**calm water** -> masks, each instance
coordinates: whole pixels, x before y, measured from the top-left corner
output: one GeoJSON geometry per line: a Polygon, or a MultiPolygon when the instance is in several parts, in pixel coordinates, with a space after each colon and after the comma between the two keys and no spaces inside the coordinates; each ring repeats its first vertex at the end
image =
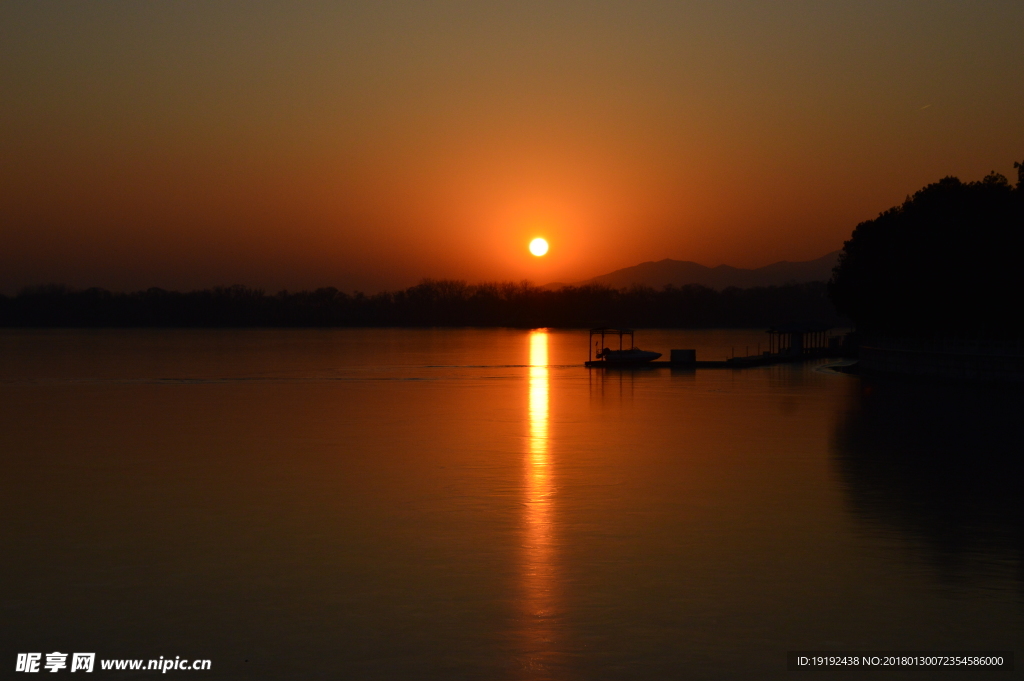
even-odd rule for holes
{"type": "MultiPolygon", "coordinates": [[[[1021,393],[864,380],[812,364],[740,370],[587,371],[585,332],[497,330],[384,330],[22,331],[0,333],[0,541],[2,665],[13,665],[16,652],[95,651],[99,658],[210,657],[212,672],[178,673],[197,678],[310,679],[787,679],[821,674],[786,671],[785,652],[794,649],[1015,649],[1024,638],[1021,393]]],[[[637,343],[648,350],[696,347],[702,359],[754,352],[764,333],[753,331],[638,332],[637,343]]]]}

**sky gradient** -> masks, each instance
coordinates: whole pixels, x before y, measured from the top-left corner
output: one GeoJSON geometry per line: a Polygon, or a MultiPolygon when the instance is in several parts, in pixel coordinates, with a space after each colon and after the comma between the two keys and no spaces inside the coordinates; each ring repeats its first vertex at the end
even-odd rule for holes
{"type": "Polygon", "coordinates": [[[130,290],[152,287],[187,289],[238,283],[275,290],[330,286],[368,291],[408,286],[424,277],[490,280],[575,281],[662,257],[755,268],[778,260],[810,260],[840,247],[855,226],[946,174],[977,180],[992,169],[1011,176],[1013,160],[1024,160],[1024,3],[1020,2],[589,2],[165,2],[0,2],[0,292],[47,282],[130,290]],[[527,243],[540,235],[552,248],[542,259],[530,256],[527,243]]]}

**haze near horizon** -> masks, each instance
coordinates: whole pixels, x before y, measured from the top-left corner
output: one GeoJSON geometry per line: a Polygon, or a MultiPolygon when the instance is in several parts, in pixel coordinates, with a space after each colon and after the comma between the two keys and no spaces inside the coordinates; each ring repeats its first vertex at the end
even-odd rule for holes
{"type": "Polygon", "coordinates": [[[976,180],[992,170],[1008,174],[1024,147],[1024,57],[1019,48],[1024,9],[1019,3],[877,2],[823,6],[817,3],[523,2],[509,5],[393,2],[361,3],[4,3],[0,14],[0,292],[48,282],[119,289],[185,289],[237,283],[271,289],[328,286],[369,291],[407,286],[424,277],[488,280],[577,281],[662,258],[754,269],[780,260],[807,261],[839,248],[855,226],[944,175],[976,180]],[[551,245],[545,257],[533,257],[526,246],[539,236],[551,245]]]}

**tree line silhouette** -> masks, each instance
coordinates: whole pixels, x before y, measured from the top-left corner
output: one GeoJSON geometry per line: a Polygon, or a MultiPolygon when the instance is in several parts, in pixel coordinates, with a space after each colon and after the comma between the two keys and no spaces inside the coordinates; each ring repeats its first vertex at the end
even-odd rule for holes
{"type": "Polygon", "coordinates": [[[269,294],[260,289],[235,286],[188,292],[169,291],[156,288],[138,292],[118,293],[96,288],[77,290],[53,285],[25,289],[15,296],[0,296],[0,326],[11,327],[323,327],[346,326],[446,326],[589,327],[606,325],[668,328],[763,327],[794,320],[832,326],[848,325],[829,302],[825,281],[746,289],[730,288],[720,291],[697,285],[657,289],[641,286],[620,290],[598,286],[569,287],[548,291],[523,282],[469,284],[461,280],[427,280],[404,290],[367,295],[361,293],[347,294],[334,288],[269,294]]]}
{"type": "Polygon", "coordinates": [[[903,203],[859,224],[845,244],[829,285],[829,294],[839,312],[852,318],[860,331],[913,337],[1020,338],[1024,333],[1024,193],[1024,163],[1015,163],[1019,177],[1014,188],[1003,175],[993,172],[980,181],[964,183],[955,177],[946,177],[921,189],[903,203]]]}

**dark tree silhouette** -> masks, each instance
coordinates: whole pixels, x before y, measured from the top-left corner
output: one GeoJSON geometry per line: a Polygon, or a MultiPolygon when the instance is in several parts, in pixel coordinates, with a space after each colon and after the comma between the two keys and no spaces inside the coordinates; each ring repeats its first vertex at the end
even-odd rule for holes
{"type": "Polygon", "coordinates": [[[949,176],[918,191],[902,204],[858,225],[845,245],[829,286],[829,294],[840,312],[851,317],[862,331],[920,337],[1018,337],[1024,330],[1024,270],[1021,259],[1024,254],[1024,187],[1012,188],[1005,177],[993,172],[981,181],[966,183],[949,176]]]}
{"type": "Polygon", "coordinates": [[[403,290],[368,296],[358,292],[350,295],[330,287],[308,292],[268,294],[261,290],[237,286],[184,293],[155,289],[134,293],[113,293],[99,289],[73,291],[60,285],[27,289],[14,297],[0,296],[0,326],[128,327],[143,326],[222,327],[255,326],[445,326],[578,327],[614,325],[648,327],[735,327],[768,326],[792,320],[835,326],[849,323],[838,317],[828,299],[824,282],[719,291],[696,285],[658,289],[643,287],[619,290],[595,286],[569,287],[556,291],[543,290],[520,281],[470,285],[463,281],[427,280],[403,290]]]}

